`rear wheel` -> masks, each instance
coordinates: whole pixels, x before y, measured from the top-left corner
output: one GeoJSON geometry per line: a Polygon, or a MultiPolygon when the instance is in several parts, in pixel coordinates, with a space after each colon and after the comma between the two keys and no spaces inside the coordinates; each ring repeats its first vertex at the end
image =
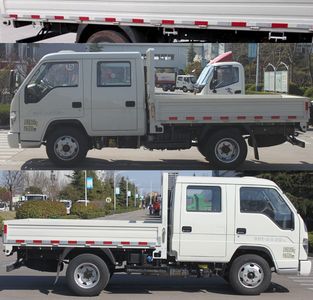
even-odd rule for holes
{"type": "Polygon", "coordinates": [[[269,287],[271,282],[271,270],[269,265],[267,261],[263,258],[257,255],[248,254],[237,257],[234,261],[231,266],[229,274],[229,281],[234,290],[240,294],[247,295],[257,295],[261,293],[266,291],[269,287]]]}
{"type": "Polygon", "coordinates": [[[46,151],[48,156],[51,161],[57,165],[62,166],[71,166],[76,164],[82,161],[86,157],[88,150],[88,143],[86,135],[80,130],[75,128],[71,128],[63,129],[60,128],[55,130],[55,131],[48,135],[47,140],[46,151]]]}
{"type": "Polygon", "coordinates": [[[247,154],[247,145],[244,139],[241,135],[237,130],[225,129],[227,130],[218,131],[209,137],[209,138],[203,147],[202,147],[200,152],[203,152],[207,160],[215,167],[221,169],[230,169],[235,168],[244,162],[246,158],[247,154]]]}
{"type": "Polygon", "coordinates": [[[127,38],[122,34],[118,32],[111,30],[101,30],[103,31],[99,31],[93,34],[88,38],[87,43],[125,43],[129,42],[127,38]]]}
{"type": "Polygon", "coordinates": [[[110,277],[110,272],[106,264],[99,256],[92,254],[81,254],[70,261],[67,270],[66,275],[67,283],[69,287],[76,295],[83,296],[95,296],[99,295],[102,290],[106,287],[109,281],[110,277]]]}

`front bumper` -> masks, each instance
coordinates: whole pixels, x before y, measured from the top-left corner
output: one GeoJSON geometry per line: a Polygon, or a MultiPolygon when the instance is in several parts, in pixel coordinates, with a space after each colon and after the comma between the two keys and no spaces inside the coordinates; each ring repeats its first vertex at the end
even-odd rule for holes
{"type": "Polygon", "coordinates": [[[312,261],[308,260],[304,261],[300,261],[299,268],[299,275],[304,276],[309,276],[311,274],[312,266],[312,261]]]}
{"type": "Polygon", "coordinates": [[[19,148],[19,133],[15,133],[9,132],[7,136],[9,146],[11,147],[9,148],[19,148]]]}

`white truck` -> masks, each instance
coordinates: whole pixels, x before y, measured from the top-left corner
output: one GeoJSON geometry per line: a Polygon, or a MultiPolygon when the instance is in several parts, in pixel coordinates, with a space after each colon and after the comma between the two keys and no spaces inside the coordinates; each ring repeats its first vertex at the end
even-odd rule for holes
{"type": "Polygon", "coordinates": [[[311,42],[313,27],[313,0],[256,0],[225,0],[221,1],[211,0],[199,0],[195,2],[180,0],[157,1],[153,0],[117,0],[113,1],[99,0],[69,0],[65,1],[55,0],[46,1],[34,0],[0,0],[0,10],[5,24],[13,24],[15,28],[35,23],[42,24],[42,29],[36,36],[20,40],[24,42],[33,42],[70,32],[77,33],[76,42],[171,42],[176,40],[209,41],[261,41],[265,39],[284,40],[288,39],[289,42],[302,41],[311,42]]]}
{"type": "Polygon", "coordinates": [[[194,92],[194,84],[196,83],[196,79],[194,75],[186,74],[188,75],[178,75],[176,79],[176,84],[175,89],[181,90],[186,93],[189,91],[192,92],[194,92]]]}
{"type": "Polygon", "coordinates": [[[75,294],[83,296],[96,296],[105,288],[113,274],[119,272],[126,272],[130,274],[206,277],[217,274],[225,278],[237,293],[255,295],[267,291],[271,281],[271,273],[308,275],[311,271],[311,263],[308,259],[308,234],[304,222],[292,204],[276,184],[269,180],[250,178],[178,177],[172,188],[168,186],[168,174],[163,174],[162,210],[160,219],[134,220],[89,220],[27,219],[4,221],[3,243],[5,255],[17,254],[16,263],[6,267],[8,271],[24,266],[35,270],[57,272],[57,277],[67,263],[66,277],[68,286],[75,294]]]}
{"type": "Polygon", "coordinates": [[[310,100],[304,97],[281,95],[192,95],[173,95],[155,94],[154,79],[154,53],[150,48],[144,61],[138,52],[92,53],[61,52],[47,55],[42,58],[17,90],[11,103],[10,120],[10,131],[8,135],[8,142],[11,148],[35,148],[45,144],[48,157],[56,164],[66,167],[76,165],[85,158],[89,149],[101,149],[105,147],[136,148],[143,146],[149,149],[167,149],[171,150],[186,149],[196,146],[213,166],[222,169],[234,168],[242,163],[247,155],[247,145],[245,138],[254,149],[255,155],[258,160],[258,147],[267,147],[287,142],[304,147],[304,143],[295,137],[302,131],[306,131],[309,118],[310,100]]]}
{"type": "Polygon", "coordinates": [[[199,95],[220,94],[245,94],[245,72],[242,64],[232,61],[232,52],[227,52],[218,56],[209,62],[202,71],[194,86],[194,92],[199,95]]]}

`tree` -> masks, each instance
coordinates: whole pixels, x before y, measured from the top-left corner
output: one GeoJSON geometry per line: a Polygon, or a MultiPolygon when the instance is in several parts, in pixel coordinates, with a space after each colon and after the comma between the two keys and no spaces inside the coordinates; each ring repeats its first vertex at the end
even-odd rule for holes
{"type": "Polygon", "coordinates": [[[30,186],[26,188],[24,192],[25,192],[25,194],[29,193],[30,194],[41,194],[43,193],[41,189],[39,187],[35,186],[30,186]]]}
{"type": "Polygon", "coordinates": [[[10,195],[10,210],[14,209],[13,208],[13,196],[17,191],[21,191],[23,190],[24,182],[24,172],[20,171],[4,171],[3,173],[2,180],[4,187],[9,191],[10,195]]]}
{"type": "Polygon", "coordinates": [[[188,49],[187,57],[187,61],[188,63],[192,63],[194,60],[196,54],[193,43],[191,43],[188,49]]]}

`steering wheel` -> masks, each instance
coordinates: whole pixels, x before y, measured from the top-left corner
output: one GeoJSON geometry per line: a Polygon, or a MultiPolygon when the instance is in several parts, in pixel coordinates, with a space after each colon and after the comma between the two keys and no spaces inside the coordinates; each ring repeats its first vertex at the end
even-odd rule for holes
{"type": "Polygon", "coordinates": [[[40,81],[40,83],[46,88],[44,89],[49,89],[49,90],[53,88],[53,85],[46,79],[42,78],[40,81]]]}

